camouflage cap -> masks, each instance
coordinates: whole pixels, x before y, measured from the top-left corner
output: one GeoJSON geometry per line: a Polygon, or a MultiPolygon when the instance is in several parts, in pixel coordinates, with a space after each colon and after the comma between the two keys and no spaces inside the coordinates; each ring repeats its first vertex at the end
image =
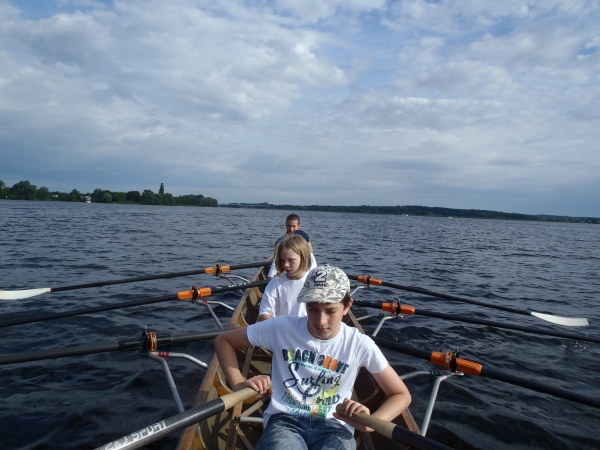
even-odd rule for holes
{"type": "Polygon", "coordinates": [[[310,271],[306,278],[304,285],[297,298],[297,302],[339,303],[350,290],[350,285],[348,277],[341,269],[327,265],[318,266],[310,271]]]}

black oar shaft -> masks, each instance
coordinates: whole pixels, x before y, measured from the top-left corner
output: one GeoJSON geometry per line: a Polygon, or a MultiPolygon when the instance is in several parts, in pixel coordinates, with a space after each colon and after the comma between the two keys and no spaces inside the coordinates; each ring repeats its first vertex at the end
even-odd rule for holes
{"type": "Polygon", "coordinates": [[[415,357],[420,359],[429,360],[431,356],[431,352],[424,350],[415,347],[374,336],[371,336],[371,338],[378,346],[386,348],[397,351],[404,354],[415,357]]]}
{"type": "MultiPolygon", "coordinates": [[[[120,309],[163,302],[173,300],[180,300],[177,294],[171,295],[163,296],[154,298],[137,300],[115,304],[105,305],[58,313],[51,313],[0,322],[0,328],[38,322],[94,313],[111,310],[120,309]]],[[[213,294],[263,286],[267,284],[269,280],[262,280],[254,282],[238,285],[222,287],[210,287],[211,293],[213,294]]]]}
{"type": "Polygon", "coordinates": [[[176,295],[167,295],[169,296],[158,297],[151,299],[138,300],[132,301],[109,305],[105,305],[57,313],[50,313],[10,320],[8,321],[0,322],[0,328],[51,320],[106,311],[156,303],[179,299],[176,295]]]}
{"type": "Polygon", "coordinates": [[[442,444],[412,432],[398,425],[397,424],[392,433],[392,439],[399,442],[409,445],[410,449],[427,450],[452,450],[451,448],[442,444]]]}
{"type": "MultiPolygon", "coordinates": [[[[437,318],[441,319],[487,326],[492,326],[497,328],[513,330],[528,333],[591,342],[600,343],[600,338],[577,333],[565,332],[553,330],[547,330],[535,328],[485,319],[479,319],[463,315],[459,315],[416,309],[411,314],[437,318]]],[[[354,299],[354,306],[374,308],[381,310],[384,303],[370,300],[354,299]]],[[[390,302],[385,304],[391,305],[390,302]]]]}
{"type": "MultiPolygon", "coordinates": [[[[452,450],[444,445],[388,421],[380,419],[371,415],[363,413],[358,413],[350,418],[372,429],[386,437],[405,444],[409,444],[411,448],[418,450],[452,450]]],[[[336,412],[341,415],[344,415],[344,407],[339,403],[336,408],[336,412]]]]}
{"type": "Polygon", "coordinates": [[[250,388],[245,388],[241,390],[224,396],[195,407],[189,410],[154,424],[122,438],[97,448],[96,450],[131,450],[140,448],[194,424],[198,423],[230,408],[234,405],[249,398],[258,394],[250,388]]]}
{"type": "MultiPolygon", "coordinates": [[[[158,274],[124,279],[83,284],[51,288],[51,292],[56,292],[80,289],[105,286],[111,285],[122,284],[162,279],[188,276],[207,273],[207,268],[203,268],[203,269],[188,271],[165,274],[158,274]]],[[[228,270],[239,270],[248,268],[252,268],[264,266],[270,266],[271,262],[265,261],[265,262],[245,264],[232,266],[228,266],[228,270]]]]}
{"type": "MultiPolygon", "coordinates": [[[[513,375],[487,367],[483,366],[480,375],[498,380],[546,394],[569,400],[590,406],[600,408],[600,399],[587,396],[565,389],[548,385],[538,382],[513,375]]],[[[377,337],[371,337],[378,346],[401,352],[402,353],[422,359],[430,360],[432,353],[421,349],[377,337]]]]}
{"type": "Polygon", "coordinates": [[[526,326],[511,324],[485,319],[477,319],[462,315],[456,315],[430,311],[426,311],[418,309],[414,314],[425,316],[481,325],[490,326],[506,329],[541,335],[585,341],[589,342],[600,343],[600,338],[576,333],[539,329],[526,326]]]}
{"type": "Polygon", "coordinates": [[[380,301],[370,300],[359,299],[353,298],[353,306],[365,307],[372,308],[380,310],[382,310],[382,304],[384,304],[380,301]]]}
{"type": "Polygon", "coordinates": [[[484,366],[480,375],[490,378],[526,388],[531,390],[561,398],[597,408],[600,408],[600,399],[588,396],[562,388],[541,383],[529,378],[524,378],[484,366]]]}
{"type": "MultiPolygon", "coordinates": [[[[387,282],[379,280],[376,284],[382,286],[389,287],[410,292],[422,294],[435,297],[458,301],[475,305],[488,307],[504,311],[530,316],[530,312],[526,310],[518,309],[505,306],[492,304],[490,303],[467,298],[446,294],[434,292],[423,288],[406,286],[394,283],[387,282]]],[[[352,275],[348,275],[348,278],[357,281],[361,281],[358,276],[352,275]]]]}
{"type": "MultiPolygon", "coordinates": [[[[140,350],[144,348],[145,339],[138,339],[132,340],[95,344],[91,344],[68,348],[47,350],[4,355],[0,356],[0,365],[37,361],[58,358],[116,351],[129,351],[140,350]]],[[[213,339],[224,331],[222,330],[216,330],[207,332],[164,337],[156,339],[158,346],[162,346],[195,341],[213,339]]]]}

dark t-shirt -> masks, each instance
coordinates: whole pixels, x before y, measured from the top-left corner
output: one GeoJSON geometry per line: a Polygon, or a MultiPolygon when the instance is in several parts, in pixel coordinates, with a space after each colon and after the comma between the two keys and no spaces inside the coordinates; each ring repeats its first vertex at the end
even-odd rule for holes
{"type": "MultiPolygon", "coordinates": [[[[296,234],[302,236],[307,242],[311,242],[307,233],[301,230],[297,230],[290,234],[296,234]]],[[[280,244],[287,235],[287,234],[279,238],[276,242],[276,244],[280,244]]]]}

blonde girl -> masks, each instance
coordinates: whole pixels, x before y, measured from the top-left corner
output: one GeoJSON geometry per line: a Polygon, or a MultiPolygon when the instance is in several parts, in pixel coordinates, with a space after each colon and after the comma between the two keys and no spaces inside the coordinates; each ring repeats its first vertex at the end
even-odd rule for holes
{"type": "Polygon", "coordinates": [[[291,315],[301,317],[306,316],[306,306],[296,301],[298,294],[302,288],[306,277],[309,271],[317,265],[307,242],[301,235],[291,234],[286,236],[277,248],[276,262],[277,276],[271,279],[265,290],[261,302],[258,321],[267,320],[277,316],[291,315]]]}

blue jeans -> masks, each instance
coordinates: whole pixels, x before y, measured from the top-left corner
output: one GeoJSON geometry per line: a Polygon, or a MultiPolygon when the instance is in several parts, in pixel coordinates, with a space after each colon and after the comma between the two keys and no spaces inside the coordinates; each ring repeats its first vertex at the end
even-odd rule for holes
{"type": "Polygon", "coordinates": [[[280,413],[270,417],[262,436],[256,445],[256,450],[356,450],[356,445],[352,433],[335,419],[325,419],[321,417],[309,416],[302,416],[280,413]]]}

